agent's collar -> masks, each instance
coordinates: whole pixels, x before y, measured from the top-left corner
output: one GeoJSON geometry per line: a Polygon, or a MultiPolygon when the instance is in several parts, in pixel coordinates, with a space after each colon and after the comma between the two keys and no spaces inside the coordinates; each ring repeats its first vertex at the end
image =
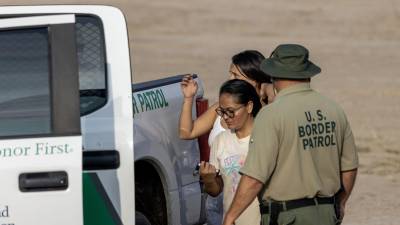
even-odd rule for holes
{"type": "Polygon", "coordinates": [[[310,82],[305,82],[307,83],[301,83],[293,85],[290,86],[283,89],[279,91],[276,97],[276,98],[280,98],[280,97],[288,95],[294,93],[306,91],[311,91],[310,82]]]}

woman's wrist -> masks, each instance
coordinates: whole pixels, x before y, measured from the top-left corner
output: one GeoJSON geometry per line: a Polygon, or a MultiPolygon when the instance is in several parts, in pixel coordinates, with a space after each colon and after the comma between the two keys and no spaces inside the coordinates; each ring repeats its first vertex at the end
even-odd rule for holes
{"type": "Polygon", "coordinates": [[[190,97],[184,97],[184,102],[191,102],[189,103],[193,102],[194,96],[190,97]]]}

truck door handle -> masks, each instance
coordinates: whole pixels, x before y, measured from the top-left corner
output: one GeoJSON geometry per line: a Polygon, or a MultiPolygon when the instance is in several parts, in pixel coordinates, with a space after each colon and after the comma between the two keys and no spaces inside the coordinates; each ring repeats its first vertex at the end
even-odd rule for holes
{"type": "Polygon", "coordinates": [[[84,150],[83,153],[83,169],[84,171],[97,170],[107,170],[118,169],[120,165],[120,156],[118,151],[116,150],[89,150],[91,151],[84,150]]]}
{"type": "Polygon", "coordinates": [[[64,190],[68,188],[68,174],[64,171],[58,171],[54,172],[50,172],[28,173],[24,173],[19,175],[19,188],[21,192],[32,192],[49,191],[53,191],[64,190]]]}

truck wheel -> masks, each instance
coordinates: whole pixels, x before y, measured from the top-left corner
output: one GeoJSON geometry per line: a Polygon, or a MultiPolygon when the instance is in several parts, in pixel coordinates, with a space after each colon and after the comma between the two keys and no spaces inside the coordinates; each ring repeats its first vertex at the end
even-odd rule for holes
{"type": "Polygon", "coordinates": [[[142,213],[152,225],[168,225],[168,218],[166,200],[164,193],[163,185],[159,176],[156,170],[150,164],[143,162],[135,162],[135,204],[136,210],[142,213]]]}
{"type": "Polygon", "coordinates": [[[135,225],[151,225],[151,224],[145,215],[140,212],[135,212],[135,225]]]}
{"type": "Polygon", "coordinates": [[[146,185],[141,186],[136,188],[136,209],[142,212],[143,215],[148,218],[152,225],[167,225],[167,214],[165,210],[165,199],[163,193],[164,193],[161,184],[156,182],[150,179],[146,181],[146,185]]]}

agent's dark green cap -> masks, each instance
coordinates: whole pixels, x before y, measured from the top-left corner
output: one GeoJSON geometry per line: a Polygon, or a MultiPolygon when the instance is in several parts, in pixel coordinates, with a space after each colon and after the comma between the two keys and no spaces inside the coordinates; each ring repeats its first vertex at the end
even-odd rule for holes
{"type": "Polygon", "coordinates": [[[321,72],[321,70],[318,66],[314,64],[308,59],[309,55],[309,51],[304,47],[300,45],[294,44],[284,44],[278,46],[272,53],[270,58],[264,59],[261,64],[260,67],[262,71],[274,78],[293,79],[304,79],[309,78],[321,72]]]}

